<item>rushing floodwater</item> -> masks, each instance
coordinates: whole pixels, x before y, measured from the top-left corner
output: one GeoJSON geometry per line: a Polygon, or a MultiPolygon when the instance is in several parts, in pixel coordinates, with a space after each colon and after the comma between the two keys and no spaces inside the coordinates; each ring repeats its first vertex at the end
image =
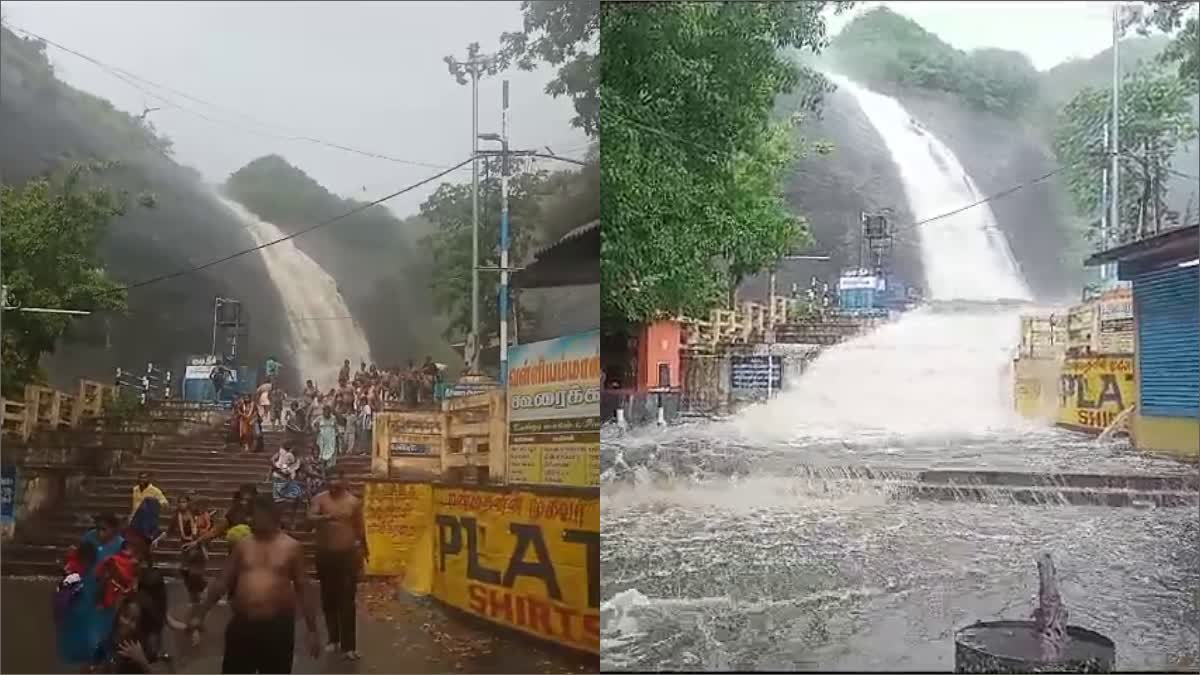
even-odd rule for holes
{"type": "MultiPolygon", "coordinates": [[[[1019,504],[1009,501],[935,503],[898,497],[889,483],[852,476],[843,467],[990,468],[1040,472],[1193,473],[1196,469],[1136,455],[1121,443],[1103,443],[1022,421],[1012,412],[1010,359],[1018,338],[1018,309],[987,304],[998,299],[1029,300],[1029,292],[987,205],[918,228],[932,304],[874,332],[826,351],[776,399],[724,421],[603,435],[602,666],[606,669],[953,669],[953,631],[977,620],[1028,618],[1037,585],[1035,555],[1048,550],[1055,557],[1070,622],[1107,634],[1117,642],[1118,668],[1194,667],[1199,638],[1197,520],[1193,508],[1151,509],[1019,504]]],[[[919,220],[961,207],[981,198],[952,151],[911,121],[899,103],[835,77],[857,100],[886,143],[905,184],[911,210],[919,220]]]]}
{"type": "MultiPolygon", "coordinates": [[[[373,362],[364,333],[356,320],[340,318],[350,317],[351,313],[333,278],[290,239],[260,250],[261,255],[270,277],[279,290],[286,310],[297,376],[302,380],[313,379],[319,387],[329,388],[335,384],[338,370],[344,360],[373,362]]],[[[278,226],[262,220],[235,201],[219,196],[219,200],[241,220],[257,245],[262,245],[286,236],[278,226]]]]}

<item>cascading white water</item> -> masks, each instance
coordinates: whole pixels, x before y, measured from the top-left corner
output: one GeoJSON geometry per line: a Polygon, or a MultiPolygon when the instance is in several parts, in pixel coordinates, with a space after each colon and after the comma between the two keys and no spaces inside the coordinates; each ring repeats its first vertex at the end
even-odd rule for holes
{"type": "MultiPolygon", "coordinates": [[[[990,206],[984,203],[915,228],[920,242],[928,289],[931,297],[940,300],[966,299],[973,300],[1013,299],[1028,300],[1031,295],[1014,260],[1005,236],[999,229],[990,206]]],[[[853,97],[883,140],[899,171],[912,214],[918,222],[974,204],[983,198],[953,152],[915,121],[896,99],[868,90],[841,76],[829,75],[830,79],[853,97]]]]}
{"type": "MultiPolygon", "coordinates": [[[[1008,377],[1011,352],[1018,340],[1019,326],[1016,311],[987,307],[947,311],[944,306],[919,309],[868,335],[825,351],[793,386],[770,405],[749,409],[733,423],[750,438],[796,441],[812,438],[855,438],[877,435],[984,433],[1019,424],[1012,410],[1008,377]]],[[[904,224],[897,224],[904,235],[919,237],[929,296],[936,301],[1030,300],[1030,293],[988,203],[906,230],[904,224]]],[[[980,201],[982,197],[953,152],[927,130],[920,127],[897,100],[863,88],[841,76],[829,75],[839,88],[853,96],[884,142],[900,174],[911,212],[918,222],[980,201]]]]}
{"type": "MultiPolygon", "coordinates": [[[[336,383],[337,372],[346,358],[354,365],[361,361],[372,362],[368,343],[362,329],[351,313],[333,278],[290,239],[259,250],[268,273],[280,292],[286,312],[297,374],[300,379],[313,379],[319,387],[327,388],[336,383]]],[[[261,219],[237,202],[218,195],[217,199],[240,219],[257,245],[263,245],[285,236],[278,226],[261,219]]]]}

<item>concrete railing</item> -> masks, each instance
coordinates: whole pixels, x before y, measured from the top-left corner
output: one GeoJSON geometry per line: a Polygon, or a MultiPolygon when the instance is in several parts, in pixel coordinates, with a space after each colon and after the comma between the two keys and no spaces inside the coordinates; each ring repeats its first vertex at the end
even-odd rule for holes
{"type": "Polygon", "coordinates": [[[86,419],[102,416],[105,401],[114,397],[116,392],[114,387],[81,378],[74,394],[39,385],[26,385],[24,400],[1,399],[3,406],[2,427],[4,432],[13,434],[27,441],[35,431],[45,429],[76,428],[86,419]]]}
{"type": "Polygon", "coordinates": [[[385,411],[376,414],[373,423],[372,474],[380,478],[406,478],[450,482],[503,483],[506,471],[507,425],[507,403],[504,391],[496,390],[447,399],[437,408],[425,410],[385,411]]]}
{"type": "Polygon", "coordinates": [[[717,309],[710,311],[708,319],[697,319],[682,317],[678,319],[687,331],[687,345],[694,348],[713,348],[719,345],[727,344],[746,343],[763,339],[770,328],[787,321],[791,306],[789,298],[782,296],[776,296],[772,303],[743,302],[735,309],[717,309]]]}

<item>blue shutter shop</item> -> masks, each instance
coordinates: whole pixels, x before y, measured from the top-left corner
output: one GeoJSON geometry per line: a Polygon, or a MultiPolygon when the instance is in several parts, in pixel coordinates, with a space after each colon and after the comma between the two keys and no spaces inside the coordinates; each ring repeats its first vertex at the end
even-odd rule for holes
{"type": "Polygon", "coordinates": [[[1137,355],[1140,373],[1139,392],[1139,407],[1142,415],[1156,417],[1200,417],[1200,266],[1173,265],[1165,269],[1143,272],[1133,277],[1133,292],[1138,335],[1137,355]]]}

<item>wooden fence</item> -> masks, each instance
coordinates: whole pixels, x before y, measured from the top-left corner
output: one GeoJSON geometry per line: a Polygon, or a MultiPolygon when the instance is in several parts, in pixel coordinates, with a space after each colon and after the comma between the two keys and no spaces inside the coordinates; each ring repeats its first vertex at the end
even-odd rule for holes
{"type": "Polygon", "coordinates": [[[1,399],[3,406],[2,428],[4,433],[11,433],[26,441],[37,430],[45,429],[76,428],[86,419],[102,416],[105,401],[110,400],[116,396],[116,387],[89,380],[80,379],[76,393],[69,393],[38,385],[26,385],[24,400],[1,399]]]}

